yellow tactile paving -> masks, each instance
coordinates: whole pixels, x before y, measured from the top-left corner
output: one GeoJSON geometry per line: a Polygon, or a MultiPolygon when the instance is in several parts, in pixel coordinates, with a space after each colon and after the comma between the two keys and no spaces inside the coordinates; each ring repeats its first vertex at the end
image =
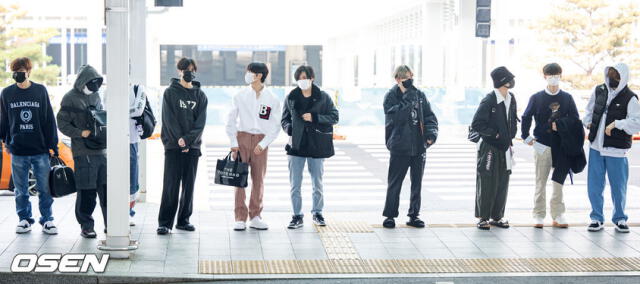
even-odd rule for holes
{"type": "Polygon", "coordinates": [[[353,233],[368,233],[373,232],[370,224],[366,222],[358,221],[339,221],[327,218],[327,226],[315,226],[319,233],[330,232],[353,233]]]}
{"type": "Polygon", "coordinates": [[[594,272],[617,271],[640,271],[640,257],[626,258],[533,258],[521,259],[515,258],[493,259],[409,259],[405,260],[373,259],[364,260],[358,259],[299,260],[277,260],[215,261],[201,260],[199,264],[199,272],[203,274],[344,274],[381,273],[389,274],[398,273],[410,274],[415,273],[494,273],[517,272],[594,272]]]}

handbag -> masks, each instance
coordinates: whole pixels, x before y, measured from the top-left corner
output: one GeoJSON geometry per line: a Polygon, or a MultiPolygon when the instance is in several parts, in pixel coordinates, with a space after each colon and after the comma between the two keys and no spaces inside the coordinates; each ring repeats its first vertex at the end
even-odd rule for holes
{"type": "Polygon", "coordinates": [[[49,174],[49,185],[50,195],[53,197],[62,197],[76,192],[76,188],[73,169],[65,165],[63,161],[58,157],[52,157],[50,161],[51,162],[51,166],[49,174]]]}
{"type": "Polygon", "coordinates": [[[248,181],[249,167],[248,163],[243,163],[239,152],[238,150],[236,160],[232,160],[231,157],[232,151],[223,159],[217,161],[214,184],[244,188],[248,186],[248,181]]]}

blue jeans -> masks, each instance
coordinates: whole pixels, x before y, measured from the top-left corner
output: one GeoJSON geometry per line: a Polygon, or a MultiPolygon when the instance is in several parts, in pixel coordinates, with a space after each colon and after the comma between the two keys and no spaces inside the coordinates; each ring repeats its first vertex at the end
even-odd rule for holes
{"type": "Polygon", "coordinates": [[[628,218],[624,211],[626,200],[626,196],[628,176],[628,162],[626,157],[615,157],[601,156],[599,151],[590,148],[588,168],[588,193],[591,204],[592,210],[590,215],[591,219],[604,223],[603,207],[604,203],[605,173],[608,177],[614,207],[612,220],[614,224],[621,220],[627,220],[628,218]]]}
{"type": "Polygon", "coordinates": [[[53,220],[51,207],[53,202],[49,189],[49,177],[50,165],[49,154],[38,154],[40,155],[24,156],[12,155],[11,166],[12,174],[12,178],[15,189],[16,212],[19,217],[20,221],[25,220],[32,224],[35,222],[32,216],[32,212],[28,189],[29,183],[29,170],[33,167],[33,173],[36,180],[37,187],[39,194],[39,209],[41,216],[39,222],[41,224],[53,220]]]}
{"type": "Polygon", "coordinates": [[[290,192],[294,215],[303,216],[302,211],[301,184],[302,186],[303,172],[306,161],[308,164],[308,170],[311,176],[313,191],[313,204],[311,212],[313,214],[322,214],[324,204],[323,193],[323,187],[322,180],[324,171],[323,166],[324,159],[308,158],[289,155],[288,158],[288,165],[290,173],[290,178],[291,190],[290,192]]]}
{"type": "MultiPolygon", "coordinates": [[[[139,181],[138,176],[139,178],[138,154],[138,143],[131,143],[130,146],[130,203],[135,204],[136,193],[138,192],[139,188],[139,181]]],[[[133,210],[133,206],[130,206],[130,216],[135,216],[135,211],[133,210]]]]}

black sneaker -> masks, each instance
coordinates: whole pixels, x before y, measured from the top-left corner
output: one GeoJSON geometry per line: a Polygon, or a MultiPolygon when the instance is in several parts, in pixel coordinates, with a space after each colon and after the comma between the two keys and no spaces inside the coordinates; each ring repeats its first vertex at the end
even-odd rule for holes
{"type": "Polygon", "coordinates": [[[195,226],[189,223],[185,225],[176,225],[176,229],[187,231],[195,231],[195,226]]]}
{"type": "Polygon", "coordinates": [[[301,228],[303,225],[303,216],[301,215],[293,215],[291,220],[288,226],[288,229],[294,229],[301,228]]]}
{"type": "Polygon", "coordinates": [[[407,222],[406,223],[407,226],[409,226],[417,228],[424,228],[426,223],[417,217],[410,217],[410,220],[407,222]]]}
{"type": "Polygon", "coordinates": [[[96,238],[97,234],[96,233],[93,229],[89,229],[85,230],[81,230],[81,236],[85,238],[92,239],[92,238],[96,238]]]}
{"type": "Polygon", "coordinates": [[[169,228],[164,226],[160,226],[159,228],[158,226],[157,233],[159,235],[165,235],[170,233],[170,229],[169,228]]]}
{"type": "Polygon", "coordinates": [[[481,230],[490,230],[491,227],[488,221],[486,220],[480,220],[477,224],[477,228],[481,230]]]}
{"type": "Polygon", "coordinates": [[[630,233],[629,228],[625,220],[619,220],[615,225],[615,229],[617,232],[624,233],[630,233]]]}
{"type": "Polygon", "coordinates": [[[315,225],[320,226],[326,226],[325,220],[323,216],[320,214],[314,214],[313,217],[313,221],[315,225]]]}
{"type": "Polygon", "coordinates": [[[493,220],[489,222],[489,224],[497,227],[504,228],[506,228],[505,229],[510,227],[509,223],[506,219],[502,218],[499,220],[493,220]]]}
{"type": "Polygon", "coordinates": [[[604,228],[603,223],[600,222],[593,219],[588,227],[588,231],[592,232],[596,232],[601,230],[604,228]]]}
{"type": "Polygon", "coordinates": [[[395,220],[393,218],[387,217],[383,222],[383,227],[386,228],[395,228],[395,220]]]}

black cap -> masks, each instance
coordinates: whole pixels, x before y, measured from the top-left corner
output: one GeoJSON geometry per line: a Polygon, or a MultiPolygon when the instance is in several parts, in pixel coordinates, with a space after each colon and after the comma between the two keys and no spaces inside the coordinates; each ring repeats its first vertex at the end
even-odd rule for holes
{"type": "Polygon", "coordinates": [[[495,68],[490,74],[492,78],[494,86],[494,88],[499,88],[503,86],[509,82],[515,77],[506,67],[502,66],[495,68]]]}

